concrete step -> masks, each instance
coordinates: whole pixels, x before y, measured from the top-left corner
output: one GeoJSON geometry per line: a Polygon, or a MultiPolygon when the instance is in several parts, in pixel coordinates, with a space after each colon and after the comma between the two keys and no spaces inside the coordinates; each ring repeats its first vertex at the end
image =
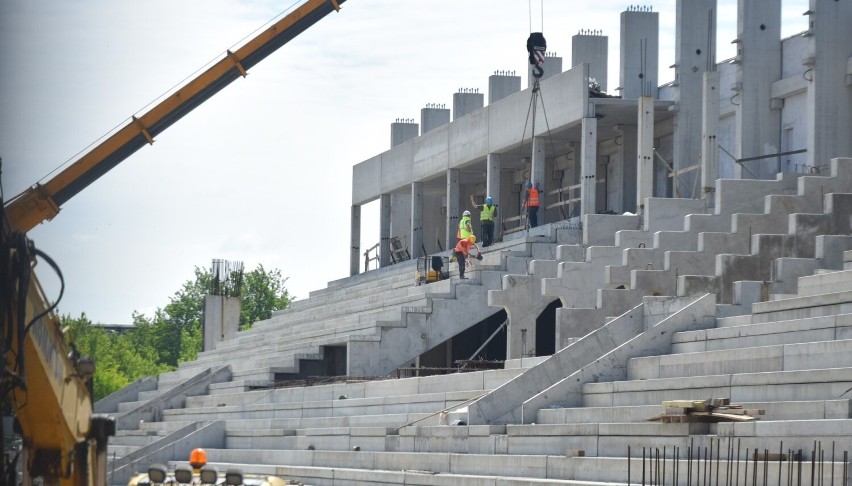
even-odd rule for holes
{"type": "Polygon", "coordinates": [[[734,403],[771,400],[790,401],[803,401],[837,399],[852,386],[852,368],[840,368],[729,374],[717,375],[683,377],[587,384],[583,386],[583,406],[625,406],[658,404],[665,400],[693,399],[702,400],[708,397],[728,397],[734,403]]]}
{"type": "MultiPolygon", "coordinates": [[[[592,423],[642,422],[659,415],[664,411],[661,402],[660,404],[628,406],[558,408],[538,410],[536,424],[592,423]]],[[[743,408],[765,410],[764,414],[759,416],[759,420],[806,420],[829,419],[845,419],[852,418],[852,400],[848,399],[832,400],[786,401],[776,401],[738,402],[743,408]]]]}
{"type": "Polygon", "coordinates": [[[782,371],[791,371],[843,367],[852,367],[852,340],[830,340],[832,341],[812,342],[696,352],[691,352],[631,359],[628,363],[628,378],[635,380],[727,374],[733,373],[737,374],[782,371]]]}
{"type": "MultiPolygon", "coordinates": [[[[672,353],[681,353],[746,348],[757,346],[763,346],[843,339],[852,339],[852,314],[835,315],[751,324],[749,319],[739,319],[746,322],[741,325],[730,325],[707,330],[676,333],[673,337],[672,353]]],[[[730,322],[735,318],[725,318],[730,322]]]]}
{"type": "Polygon", "coordinates": [[[476,390],[464,392],[427,393],[381,397],[359,398],[340,400],[326,400],[280,403],[245,403],[237,405],[215,406],[165,410],[163,416],[165,420],[204,421],[253,418],[273,418],[322,417],[358,415],[373,415],[387,413],[411,413],[434,412],[462,404],[471,399],[482,395],[483,391],[476,390]]]}

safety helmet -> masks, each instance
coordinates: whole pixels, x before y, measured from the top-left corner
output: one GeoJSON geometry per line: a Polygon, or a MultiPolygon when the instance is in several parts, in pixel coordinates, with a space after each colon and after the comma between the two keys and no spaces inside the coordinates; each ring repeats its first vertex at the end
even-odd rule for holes
{"type": "Polygon", "coordinates": [[[525,187],[527,188],[531,188],[532,186],[531,182],[529,181],[525,181],[525,187]]]}
{"type": "Polygon", "coordinates": [[[470,211],[466,210],[463,212],[463,216],[470,216],[470,211]]]}
{"type": "Polygon", "coordinates": [[[475,235],[472,235],[468,237],[468,241],[472,244],[476,243],[476,239],[475,235]]]}
{"type": "Polygon", "coordinates": [[[487,205],[491,205],[493,201],[492,197],[488,196],[489,197],[486,197],[485,201],[487,205]]]}

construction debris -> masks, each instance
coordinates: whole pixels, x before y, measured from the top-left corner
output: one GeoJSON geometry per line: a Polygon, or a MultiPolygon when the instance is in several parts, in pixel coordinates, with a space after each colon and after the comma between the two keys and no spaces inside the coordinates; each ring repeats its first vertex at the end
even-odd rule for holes
{"type": "Polygon", "coordinates": [[[740,404],[731,404],[729,398],[716,398],[703,400],[678,400],[662,401],[664,411],[661,415],[649,418],[648,421],[659,421],[663,423],[684,423],[703,422],[707,423],[730,422],[749,422],[759,419],[755,416],[766,414],[764,409],[746,409],[740,404]]]}

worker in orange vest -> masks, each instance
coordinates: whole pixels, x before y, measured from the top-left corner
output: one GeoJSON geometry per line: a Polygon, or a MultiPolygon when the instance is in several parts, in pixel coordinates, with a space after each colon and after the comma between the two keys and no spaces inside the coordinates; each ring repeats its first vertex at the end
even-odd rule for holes
{"type": "Polygon", "coordinates": [[[479,253],[476,258],[482,260],[481,250],[476,244],[476,237],[472,235],[465,239],[460,239],[457,244],[454,250],[459,270],[459,279],[468,279],[464,276],[465,270],[465,260],[469,253],[471,247],[475,247],[479,253]]]}
{"type": "Polygon", "coordinates": [[[524,199],[524,207],[526,208],[529,226],[532,228],[537,226],[537,214],[540,204],[540,191],[536,184],[535,188],[528,180],[525,185],[526,189],[524,199]]]}

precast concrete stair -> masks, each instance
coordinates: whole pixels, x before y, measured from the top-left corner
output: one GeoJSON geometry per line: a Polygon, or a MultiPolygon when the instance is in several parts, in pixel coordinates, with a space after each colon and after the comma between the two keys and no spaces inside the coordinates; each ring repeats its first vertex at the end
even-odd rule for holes
{"type": "MultiPolygon", "coordinates": [[[[795,194],[766,194],[763,198],[763,214],[742,212],[756,209],[754,194],[773,187],[766,181],[719,180],[718,208],[714,215],[687,215],[683,217],[684,232],[661,230],[654,233],[653,248],[623,248],[621,265],[607,265],[603,273],[604,284],[596,292],[593,305],[579,305],[576,298],[556,311],[560,339],[581,333],[597,326],[637,304],[643,295],[696,295],[706,292],[717,293],[721,302],[743,306],[770,295],[794,292],[796,277],[814,272],[818,268],[836,268],[842,250],[852,247],[852,240],[846,237],[832,238],[828,235],[847,235],[849,223],[843,218],[851,197],[844,194],[830,194],[822,201],[814,195],[839,190],[852,190],[852,159],[833,159],[831,176],[780,177],[774,186],[784,192],[795,186],[795,194]],[[778,281],[770,290],[744,292],[734,286],[740,280],[778,281]],[[753,196],[749,199],[735,198],[731,204],[719,197],[723,193],[731,195],[740,191],[753,196]],[[820,211],[825,213],[812,215],[805,213],[789,215],[788,211],[820,211]],[[781,235],[754,233],[771,229],[781,235]]],[[[565,286],[546,281],[544,291],[564,295],[565,286]]],[[[600,281],[585,274],[574,283],[600,281]]],[[[649,201],[647,218],[652,221],[657,218],[649,201]]],[[[626,241],[635,241],[636,232],[630,232],[626,241]]],[[[615,234],[619,242],[621,231],[615,234]]],[[[567,341],[556,341],[563,346],[567,341]]]]}
{"type": "MultiPolygon", "coordinates": [[[[538,235],[520,238],[507,242],[490,251],[483,262],[475,264],[468,280],[452,280],[453,294],[432,297],[429,307],[408,309],[402,316],[399,322],[383,323],[378,339],[350,340],[348,358],[349,374],[364,376],[381,376],[392,372],[398,367],[495,314],[500,309],[489,306],[488,291],[501,288],[503,276],[508,273],[527,272],[531,261],[538,258],[555,256],[560,243],[578,242],[580,233],[576,228],[558,223],[537,228],[538,235]]],[[[456,271],[453,267],[453,277],[456,271]]]]}
{"type": "MultiPolygon", "coordinates": [[[[504,381],[483,397],[449,411],[448,420],[467,419],[477,423],[472,413],[501,414],[498,406],[520,390],[514,402],[523,404],[519,418],[503,423],[440,425],[436,414],[410,423],[391,413],[350,417],[344,422],[284,418],[227,419],[228,447],[208,449],[208,458],[222,470],[232,467],[278,475],[316,485],[383,484],[615,484],[640,483],[643,466],[658,473],[663,462],[671,475],[676,449],[682,484],[686,484],[685,471],[710,473],[707,463],[686,460],[689,446],[703,454],[709,449],[720,462],[720,482],[745,474],[746,450],[802,450],[803,461],[794,465],[806,479],[812,473],[825,484],[843,484],[842,452],[852,450],[852,348],[852,269],[800,277],[798,294],[790,298],[753,304],[753,314],[716,318],[716,296],[645,298],[642,305],[554,355],[504,381]],[[661,414],[663,400],[699,400],[724,397],[745,408],[764,410],[756,422],[670,423],[647,421],[661,414]],[[662,456],[653,464],[640,458],[643,447],[662,456]],[[811,461],[814,440],[820,444],[823,461],[811,461]],[[526,387],[539,381],[546,389],[531,393],[526,387]],[[378,418],[386,414],[400,420],[395,424],[378,418]],[[604,350],[602,355],[587,354],[593,349],[604,350]],[[834,463],[829,457],[833,447],[837,455],[834,463]],[[546,387],[547,382],[564,385],[546,387]]],[[[772,483],[789,480],[788,464],[770,460],[765,470],[761,462],[757,480],[772,483]]],[[[453,382],[433,377],[424,399],[453,382]]],[[[192,398],[199,404],[213,404],[216,396],[192,398]]],[[[245,397],[246,403],[259,395],[245,397]]]]}

